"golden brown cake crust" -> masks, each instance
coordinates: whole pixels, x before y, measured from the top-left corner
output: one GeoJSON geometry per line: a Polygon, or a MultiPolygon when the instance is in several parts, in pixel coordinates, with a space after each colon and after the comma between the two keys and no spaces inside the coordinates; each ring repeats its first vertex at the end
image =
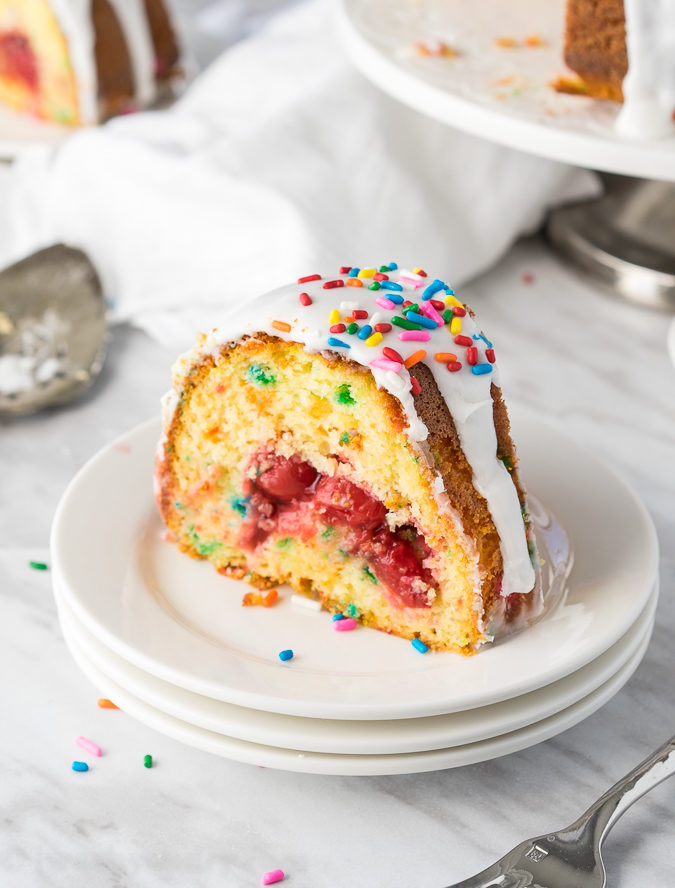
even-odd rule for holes
{"type": "Polygon", "coordinates": [[[624,7],[623,0],[567,0],[564,51],[564,61],[581,79],[584,89],[565,88],[565,77],[556,86],[561,91],[582,92],[593,97],[623,101],[622,84],[628,68],[624,7]]]}

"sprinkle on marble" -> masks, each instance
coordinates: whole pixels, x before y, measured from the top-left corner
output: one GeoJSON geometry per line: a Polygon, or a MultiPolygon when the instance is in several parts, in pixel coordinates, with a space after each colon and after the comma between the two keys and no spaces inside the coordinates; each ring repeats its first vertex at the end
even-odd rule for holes
{"type": "Polygon", "coordinates": [[[75,739],[75,743],[81,748],[92,755],[100,757],[102,754],[102,749],[97,744],[83,736],[77,736],[75,739]]]}
{"type": "Polygon", "coordinates": [[[264,873],[261,879],[261,885],[265,886],[276,883],[282,881],[285,877],[285,873],[280,869],[275,869],[275,870],[264,873]]]}
{"type": "Polygon", "coordinates": [[[97,702],[98,707],[104,709],[118,710],[120,708],[107,698],[99,698],[97,702]]]}
{"type": "Polygon", "coordinates": [[[72,762],[72,770],[78,772],[85,772],[89,770],[89,766],[86,762],[78,761],[77,760],[72,762]]]}
{"type": "Polygon", "coordinates": [[[414,638],[411,642],[412,646],[419,652],[424,654],[429,650],[428,646],[418,638],[414,638]]]}
{"type": "Polygon", "coordinates": [[[152,755],[148,754],[147,753],[144,757],[144,767],[148,769],[153,767],[153,762],[152,755]]]}
{"type": "Polygon", "coordinates": [[[48,565],[43,562],[34,561],[30,560],[29,563],[29,567],[33,570],[44,571],[48,570],[48,565]]]}
{"type": "Polygon", "coordinates": [[[285,662],[290,660],[294,657],[294,653],[292,649],[286,649],[281,651],[280,651],[278,655],[280,660],[285,662]]]}
{"type": "Polygon", "coordinates": [[[292,328],[291,329],[291,325],[286,322],[278,320],[274,320],[271,322],[271,326],[276,329],[283,332],[290,332],[292,328]]]}
{"type": "Polygon", "coordinates": [[[362,281],[355,277],[351,277],[345,282],[347,286],[358,287],[363,287],[362,281]]]}

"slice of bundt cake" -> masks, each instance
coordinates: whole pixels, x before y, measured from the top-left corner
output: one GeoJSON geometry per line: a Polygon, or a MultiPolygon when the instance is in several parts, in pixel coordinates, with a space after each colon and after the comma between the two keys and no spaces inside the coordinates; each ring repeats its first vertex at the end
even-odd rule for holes
{"type": "Polygon", "coordinates": [[[160,85],[177,73],[179,53],[175,32],[165,0],[0,0],[0,101],[20,111],[27,111],[43,119],[71,125],[96,123],[113,115],[150,104],[157,97],[160,85]]]}
{"type": "Polygon", "coordinates": [[[156,458],[156,493],[161,515],[183,551],[209,559],[220,571],[262,586],[287,582],[297,591],[320,600],[328,610],[357,617],[362,623],[437,648],[472,653],[486,640],[519,626],[540,609],[537,555],[499,383],[494,350],[468,310],[444,282],[429,279],[421,269],[406,272],[392,263],[379,269],[342,268],[332,279],[312,275],[236,309],[226,327],[201,337],[196,349],[181,357],[174,368],[174,388],[164,401],[164,434],[156,458]]]}

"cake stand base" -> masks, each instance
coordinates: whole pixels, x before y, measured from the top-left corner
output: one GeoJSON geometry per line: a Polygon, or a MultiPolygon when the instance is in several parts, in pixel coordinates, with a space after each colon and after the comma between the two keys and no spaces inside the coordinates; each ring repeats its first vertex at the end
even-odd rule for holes
{"type": "Polygon", "coordinates": [[[559,208],[551,213],[546,224],[546,233],[553,248],[593,280],[617,296],[653,308],[675,311],[675,183],[639,179],[611,174],[601,174],[606,192],[601,198],[559,208]]]}

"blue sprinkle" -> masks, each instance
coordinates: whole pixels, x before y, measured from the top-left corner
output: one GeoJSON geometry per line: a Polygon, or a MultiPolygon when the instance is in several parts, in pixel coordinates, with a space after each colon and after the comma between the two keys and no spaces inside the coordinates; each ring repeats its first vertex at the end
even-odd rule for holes
{"type": "Polygon", "coordinates": [[[480,337],[485,343],[487,348],[493,348],[493,345],[481,332],[480,337]]]}
{"type": "Polygon", "coordinates": [[[392,271],[397,270],[398,268],[398,266],[396,262],[390,262],[388,266],[389,270],[392,271]]]}
{"type": "Polygon", "coordinates": [[[450,287],[446,285],[444,289],[447,295],[455,296],[455,290],[450,287]]]}
{"type": "Polygon", "coordinates": [[[477,341],[478,340],[481,338],[478,334],[473,334],[472,338],[477,341]]]}
{"type": "Polygon", "coordinates": [[[372,326],[366,324],[358,331],[357,336],[359,339],[364,340],[368,338],[372,334],[373,330],[372,326]]]}
{"type": "Polygon", "coordinates": [[[427,645],[418,638],[414,638],[411,643],[414,648],[421,653],[426,653],[429,649],[427,645]]]}
{"type": "Polygon", "coordinates": [[[78,761],[73,761],[72,766],[72,771],[85,772],[89,770],[89,766],[86,762],[78,761]]]}
{"type": "Polygon", "coordinates": [[[281,661],[287,661],[293,658],[294,654],[292,649],[287,649],[281,651],[278,656],[281,661]]]}
{"type": "Polygon", "coordinates": [[[471,366],[472,373],[475,375],[484,375],[492,372],[492,365],[489,363],[483,363],[471,366]]]}
{"type": "Polygon", "coordinates": [[[352,346],[334,337],[329,337],[327,341],[328,345],[334,347],[340,347],[349,349],[352,346]]]}
{"type": "Polygon", "coordinates": [[[422,294],[422,299],[426,301],[432,298],[434,294],[441,290],[446,288],[446,285],[441,281],[436,278],[433,282],[426,287],[422,294]]]}
{"type": "Polygon", "coordinates": [[[405,301],[403,296],[401,296],[398,292],[390,290],[387,294],[386,298],[398,305],[402,304],[405,301]]]}
{"type": "Polygon", "coordinates": [[[381,284],[381,288],[384,289],[396,291],[402,291],[403,287],[398,283],[391,281],[385,280],[380,282],[381,284]]]}
{"type": "Polygon", "coordinates": [[[428,329],[437,329],[437,323],[435,320],[419,314],[413,311],[408,311],[405,316],[408,320],[418,324],[428,329]]]}
{"type": "Polygon", "coordinates": [[[344,619],[344,615],[341,613],[337,613],[332,616],[332,620],[335,621],[340,621],[344,619]]]}
{"type": "Polygon", "coordinates": [[[361,269],[357,268],[353,267],[354,268],[351,268],[348,274],[349,277],[357,277],[361,269]]]}

